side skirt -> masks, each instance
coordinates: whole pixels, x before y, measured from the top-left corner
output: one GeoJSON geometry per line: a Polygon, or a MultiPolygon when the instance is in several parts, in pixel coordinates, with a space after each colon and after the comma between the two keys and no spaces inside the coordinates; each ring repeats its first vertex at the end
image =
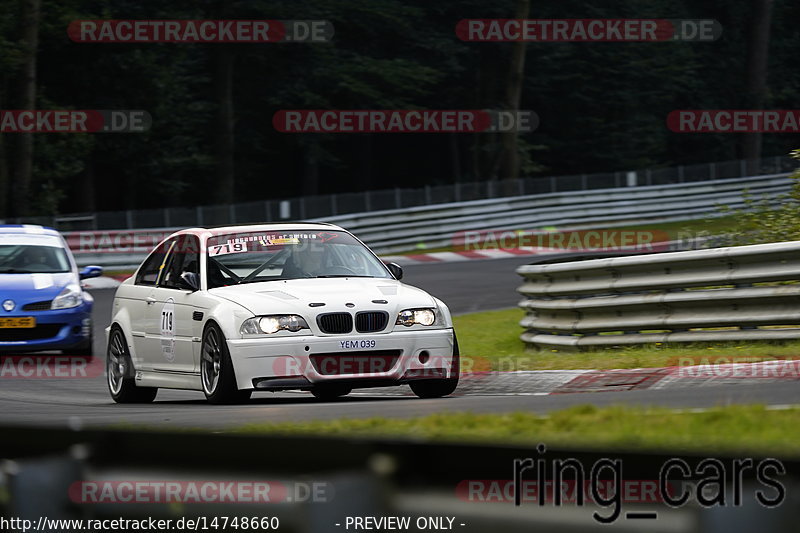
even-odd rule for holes
{"type": "Polygon", "coordinates": [[[169,389],[180,389],[202,391],[201,379],[199,373],[168,372],[162,371],[137,371],[135,381],[137,386],[148,387],[153,387],[169,389]]]}

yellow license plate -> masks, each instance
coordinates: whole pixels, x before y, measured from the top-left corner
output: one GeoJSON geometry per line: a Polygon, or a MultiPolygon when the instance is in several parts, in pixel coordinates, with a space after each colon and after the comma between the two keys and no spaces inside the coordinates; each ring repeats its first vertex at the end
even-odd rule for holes
{"type": "Polygon", "coordinates": [[[36,325],[36,321],[35,317],[0,317],[0,328],[34,328],[36,325]]]}

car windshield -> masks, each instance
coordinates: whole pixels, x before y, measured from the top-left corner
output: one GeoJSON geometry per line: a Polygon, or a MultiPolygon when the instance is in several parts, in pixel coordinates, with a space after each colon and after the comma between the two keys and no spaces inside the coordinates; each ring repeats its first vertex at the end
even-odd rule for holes
{"type": "Polygon", "coordinates": [[[0,244],[0,274],[52,273],[70,272],[70,265],[65,250],[59,247],[27,244],[0,244]]]}
{"type": "Polygon", "coordinates": [[[207,271],[209,288],[245,283],[308,278],[360,277],[391,278],[390,274],[386,268],[363,244],[347,233],[335,231],[266,231],[221,235],[210,238],[207,243],[208,265],[207,271]]]}

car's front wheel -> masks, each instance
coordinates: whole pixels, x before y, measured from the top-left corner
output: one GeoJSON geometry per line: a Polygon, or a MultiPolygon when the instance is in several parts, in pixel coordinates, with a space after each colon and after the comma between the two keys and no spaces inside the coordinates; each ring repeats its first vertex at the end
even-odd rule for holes
{"type": "Polygon", "coordinates": [[[234,404],[246,401],[251,397],[252,390],[239,390],[236,383],[236,379],[227,344],[220,328],[215,324],[209,324],[204,331],[201,348],[201,358],[200,363],[202,388],[208,402],[214,404],[234,404]]]}
{"type": "Polygon", "coordinates": [[[112,399],[118,403],[151,403],[155,398],[159,389],[155,388],[136,387],[133,366],[125,336],[121,329],[115,326],[110,333],[107,351],[107,383],[112,399]]]}
{"type": "Polygon", "coordinates": [[[460,370],[460,353],[457,340],[454,333],[454,342],[453,353],[450,377],[445,379],[427,380],[422,380],[409,383],[410,387],[414,394],[420,398],[439,398],[453,393],[458,386],[460,370]]]}

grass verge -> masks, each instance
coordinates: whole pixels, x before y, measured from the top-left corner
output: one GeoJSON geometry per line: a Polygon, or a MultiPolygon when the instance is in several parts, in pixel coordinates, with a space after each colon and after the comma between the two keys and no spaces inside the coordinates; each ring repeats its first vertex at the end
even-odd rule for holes
{"type": "Polygon", "coordinates": [[[723,364],[735,362],[754,362],[766,360],[800,358],[800,341],[781,343],[724,343],[697,345],[655,345],[599,349],[590,351],[538,350],[526,350],[519,336],[523,331],[519,324],[524,312],[517,308],[507,310],[483,312],[457,316],[453,317],[465,368],[475,370],[547,370],[570,369],[604,369],[682,366],[693,364],[723,364]]]}
{"type": "Polygon", "coordinates": [[[661,408],[597,407],[584,405],[554,412],[546,416],[520,412],[504,414],[447,413],[408,419],[377,418],[248,425],[236,431],[243,433],[268,433],[357,437],[412,437],[440,441],[535,445],[541,442],[553,447],[610,448],[678,452],[748,453],[773,454],[782,457],[800,456],[800,408],[773,410],[758,405],[720,407],[698,412],[680,412],[661,408]]]}

